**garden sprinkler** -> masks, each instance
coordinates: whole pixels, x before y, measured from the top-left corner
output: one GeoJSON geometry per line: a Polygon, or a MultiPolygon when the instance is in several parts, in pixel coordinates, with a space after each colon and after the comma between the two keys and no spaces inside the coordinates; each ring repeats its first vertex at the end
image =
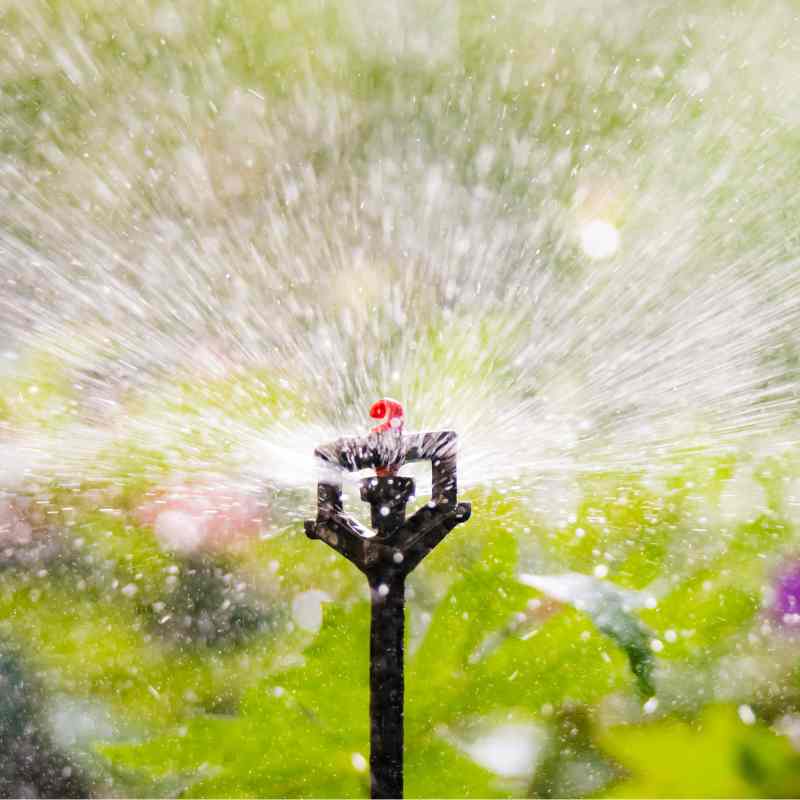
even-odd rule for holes
{"type": "Polygon", "coordinates": [[[304,527],[309,538],[322,540],[353,563],[367,576],[371,595],[370,686],[371,747],[370,751],[371,793],[372,798],[399,798],[403,796],[404,612],[406,577],[454,527],[470,518],[471,506],[457,501],[456,434],[453,430],[403,434],[404,413],[400,402],[384,398],[373,405],[369,414],[380,422],[367,437],[343,438],[316,448],[315,455],[324,472],[318,484],[317,520],[307,520],[304,527]],[[376,475],[360,480],[360,499],[370,504],[372,532],[343,510],[341,471],[355,471],[374,468],[376,475]],[[397,474],[405,462],[430,461],[432,470],[432,499],[406,520],[406,504],[414,495],[414,480],[397,474]]]}

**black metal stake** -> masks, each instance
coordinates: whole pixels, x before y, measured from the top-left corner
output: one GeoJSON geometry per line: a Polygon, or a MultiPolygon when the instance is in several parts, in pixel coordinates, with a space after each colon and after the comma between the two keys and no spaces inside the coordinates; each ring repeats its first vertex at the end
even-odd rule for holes
{"type": "Polygon", "coordinates": [[[370,756],[372,798],[398,798],[403,796],[403,761],[404,645],[405,576],[369,575],[371,593],[370,696],[371,742],[370,756]]]}
{"type": "Polygon", "coordinates": [[[371,591],[370,698],[371,736],[370,762],[371,774],[371,797],[376,798],[401,798],[403,794],[404,606],[405,578],[455,526],[466,521],[471,513],[470,504],[457,502],[456,455],[456,434],[450,431],[404,435],[392,432],[388,435],[373,434],[366,438],[342,439],[316,449],[315,455],[325,466],[354,471],[373,467],[391,473],[361,480],[361,498],[370,504],[374,535],[343,510],[340,479],[335,474],[318,484],[318,507],[316,520],[306,520],[305,529],[310,539],[321,539],[357,566],[367,577],[371,591]],[[415,492],[413,479],[394,474],[402,463],[429,459],[432,464],[432,500],[405,520],[406,504],[415,492]]]}

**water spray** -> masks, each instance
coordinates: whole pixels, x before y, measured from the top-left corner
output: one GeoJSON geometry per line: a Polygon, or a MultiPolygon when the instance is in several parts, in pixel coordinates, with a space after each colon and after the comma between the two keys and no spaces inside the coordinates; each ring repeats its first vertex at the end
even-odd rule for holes
{"type": "Polygon", "coordinates": [[[317,520],[307,520],[304,527],[309,538],[322,540],[358,567],[367,576],[371,597],[370,685],[371,746],[370,750],[371,794],[372,798],[398,798],[403,796],[404,611],[406,577],[455,526],[470,519],[471,504],[457,502],[457,434],[451,430],[403,434],[404,412],[401,404],[386,397],[373,405],[369,414],[380,422],[367,437],[343,438],[317,448],[314,453],[324,473],[318,484],[317,520]],[[361,500],[370,504],[372,532],[343,510],[341,472],[374,469],[376,474],[360,481],[361,500]],[[431,461],[432,474],[431,500],[406,519],[406,504],[414,497],[414,479],[398,475],[403,464],[417,461],[431,461]]]}

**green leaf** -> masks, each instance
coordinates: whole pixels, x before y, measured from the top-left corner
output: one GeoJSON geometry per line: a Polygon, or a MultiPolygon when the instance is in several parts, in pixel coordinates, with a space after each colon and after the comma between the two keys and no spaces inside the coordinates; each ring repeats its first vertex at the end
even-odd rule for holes
{"type": "Polygon", "coordinates": [[[305,652],[305,665],[276,673],[247,694],[239,717],[226,719],[210,717],[195,719],[177,734],[161,737],[141,744],[106,746],[101,751],[118,765],[160,776],[174,771],[188,776],[200,770],[200,777],[191,787],[187,796],[358,796],[366,794],[365,774],[354,765],[353,754],[363,751],[369,735],[367,669],[369,607],[361,602],[348,611],[340,607],[331,607],[317,639],[305,652]]]}
{"type": "Polygon", "coordinates": [[[492,773],[476,764],[473,760],[434,734],[426,738],[410,740],[410,745],[407,749],[405,776],[405,794],[410,797],[500,797],[506,794],[498,790],[496,777],[492,773]]]}
{"type": "Polygon", "coordinates": [[[561,529],[542,531],[544,544],[551,550],[556,561],[566,565],[569,570],[586,574],[591,573],[598,560],[598,550],[614,553],[614,559],[610,566],[611,575],[616,583],[629,588],[641,588],[660,574],[667,556],[669,541],[679,516],[677,503],[644,487],[641,475],[620,472],[591,475],[582,479],[583,499],[578,508],[575,523],[561,529]]]}
{"type": "Polygon", "coordinates": [[[504,533],[496,536],[490,549],[485,547],[485,557],[477,560],[472,568],[454,583],[437,608],[425,637],[407,671],[407,682],[415,700],[410,717],[411,725],[418,716],[422,723],[433,714],[447,716],[446,704],[450,701],[454,685],[463,684],[471,670],[470,661],[487,635],[503,628],[515,612],[520,611],[533,593],[519,584],[515,577],[517,555],[514,537],[504,533]]]}
{"type": "Polygon", "coordinates": [[[560,575],[521,575],[520,580],[525,584],[537,588],[556,601],[568,603],[574,607],[587,613],[599,630],[613,640],[627,654],[631,669],[636,677],[640,693],[646,697],[655,695],[653,680],[654,658],[650,643],[652,635],[645,625],[632,613],[632,609],[643,605],[639,593],[617,587],[613,583],[590,576],[571,573],[560,575]]]}
{"type": "Polygon", "coordinates": [[[689,658],[705,661],[713,658],[725,645],[727,639],[741,629],[755,614],[761,602],[755,588],[740,585],[729,576],[710,570],[702,570],[677,586],[666,597],[662,598],[655,609],[649,609],[641,611],[644,621],[661,636],[672,630],[676,637],[673,642],[667,644],[660,655],[665,658],[689,658]]]}
{"type": "Polygon", "coordinates": [[[688,722],[670,718],[646,724],[614,727],[601,736],[602,747],[623,766],[628,776],[612,788],[607,797],[739,797],[800,796],[800,757],[786,740],[761,724],[745,725],[739,718],[735,708],[728,706],[709,707],[696,721],[688,722]]]}
{"type": "Polygon", "coordinates": [[[494,651],[475,667],[460,699],[463,712],[486,713],[499,707],[522,707],[538,714],[544,705],[559,706],[565,703],[593,703],[612,691],[631,687],[632,678],[624,656],[600,634],[587,616],[571,609],[566,609],[549,618],[529,639],[510,636],[494,651]]]}
{"type": "Polygon", "coordinates": [[[78,594],[63,581],[49,575],[46,586],[32,585],[9,572],[0,574],[0,633],[8,634],[21,643],[47,678],[52,690],[80,697],[90,697],[108,703],[119,713],[122,730],[129,726],[157,728],[184,718],[192,710],[213,708],[218,705],[235,703],[242,683],[249,684],[254,673],[266,667],[277,654],[271,634],[254,638],[244,664],[238,651],[228,652],[223,657],[204,658],[198,653],[180,651],[154,640],[143,627],[134,605],[111,594],[96,595],[88,589],[78,594]]]}
{"type": "Polygon", "coordinates": [[[304,653],[304,664],[302,668],[295,667],[277,673],[247,693],[242,706],[243,715],[262,718],[275,714],[285,714],[289,708],[302,713],[325,733],[325,737],[335,739],[340,736],[340,731],[345,731],[344,739],[362,743],[368,737],[369,669],[368,659],[370,610],[368,603],[358,602],[348,609],[338,605],[331,605],[326,608],[324,623],[317,637],[304,653]],[[347,725],[340,726],[343,710],[356,709],[358,713],[346,718],[347,725]]]}

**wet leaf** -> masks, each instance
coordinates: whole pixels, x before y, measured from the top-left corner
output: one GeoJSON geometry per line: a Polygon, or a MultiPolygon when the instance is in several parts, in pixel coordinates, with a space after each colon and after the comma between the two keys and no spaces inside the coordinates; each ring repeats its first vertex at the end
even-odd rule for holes
{"type": "Polygon", "coordinates": [[[606,796],[619,797],[789,797],[800,794],[800,757],[786,740],[762,724],[745,725],[731,706],[711,706],[692,722],[670,718],[645,724],[620,726],[610,729],[600,737],[601,746],[620,763],[627,774],[606,796]]]}

